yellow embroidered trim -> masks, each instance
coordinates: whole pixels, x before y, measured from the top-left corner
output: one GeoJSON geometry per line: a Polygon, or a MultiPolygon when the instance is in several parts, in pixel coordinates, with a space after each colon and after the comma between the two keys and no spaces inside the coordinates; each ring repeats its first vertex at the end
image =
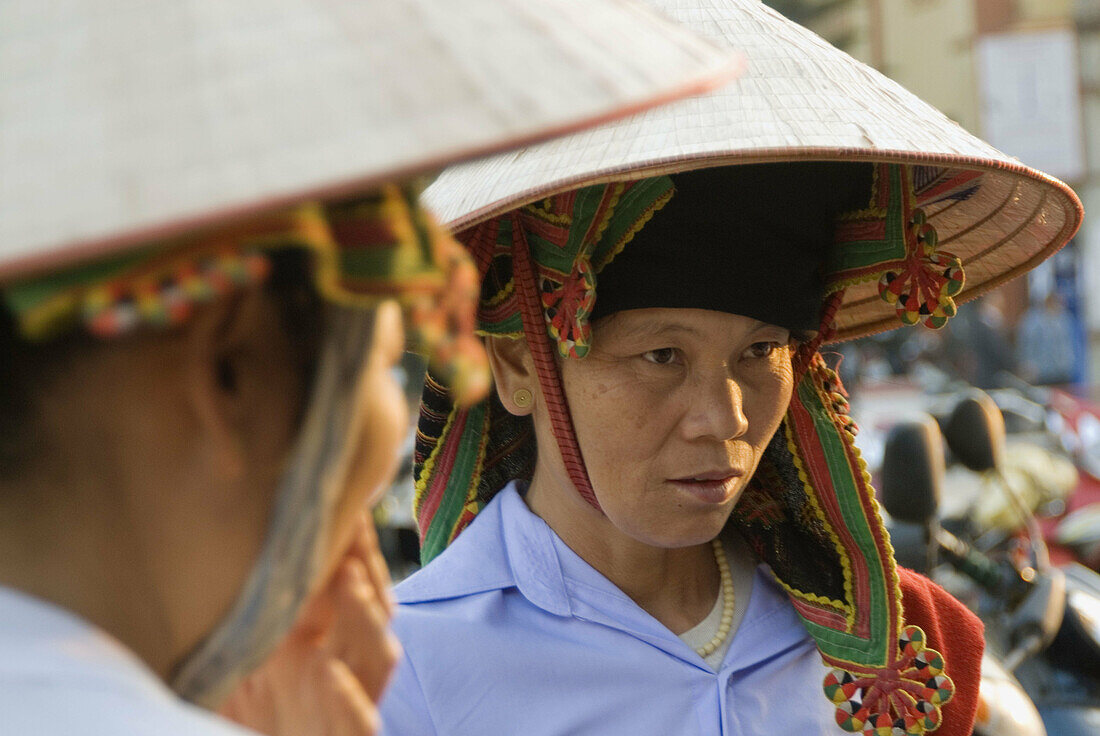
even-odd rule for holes
{"type": "Polygon", "coordinates": [[[825,292],[825,296],[829,296],[835,293],[860,284],[880,279],[886,268],[868,273],[862,276],[856,276],[838,281],[831,282],[826,284],[825,292]]]}
{"type": "MultiPolygon", "coordinates": [[[[895,553],[886,527],[882,520],[879,504],[875,496],[872,479],[865,461],[859,448],[849,435],[845,443],[851,450],[857,467],[852,469],[859,472],[863,482],[862,488],[859,492],[864,499],[869,501],[869,507],[881,531],[886,554],[882,561],[882,565],[889,568],[889,575],[897,605],[898,615],[893,623],[896,629],[894,638],[899,638],[904,627],[904,614],[903,601],[895,557],[895,553]]],[[[826,408],[834,424],[838,423],[839,417],[831,405],[826,404],[826,408]]],[[[847,594],[852,595],[850,589],[847,594]]],[[[827,527],[831,534],[832,530],[827,527]]]]}
{"type": "MultiPolygon", "coordinates": [[[[481,437],[475,466],[475,470],[467,490],[467,495],[463,507],[463,511],[476,515],[479,510],[477,506],[477,490],[480,483],[489,436],[489,424],[490,418],[489,411],[485,410],[483,419],[481,437]]],[[[449,536],[448,544],[454,540],[459,532],[457,523],[449,536]]]]}
{"type": "Polygon", "coordinates": [[[846,220],[863,219],[870,217],[884,218],[887,213],[887,208],[875,207],[874,203],[878,193],[878,184],[880,171],[883,167],[879,165],[872,165],[872,181],[870,189],[870,195],[867,207],[857,210],[849,211],[840,215],[839,220],[846,220]]]}
{"type": "MultiPolygon", "coordinates": [[[[863,480],[866,491],[862,496],[871,500],[871,508],[879,523],[888,557],[882,563],[888,567],[894,595],[897,604],[898,616],[892,623],[894,628],[892,640],[897,640],[905,627],[903,600],[897,568],[894,559],[894,551],[887,532],[882,522],[878,503],[874,496],[870,473],[859,449],[853,441],[848,446],[853,450],[854,456],[863,480]]],[[[853,672],[867,672],[874,668],[864,663],[833,657],[826,664],[832,668],[840,664],[849,666],[853,672]]],[[[799,471],[799,476],[806,485],[808,481],[798,456],[792,450],[793,437],[788,429],[788,445],[799,471]]],[[[847,595],[851,598],[850,571],[843,551],[838,547],[845,576],[845,587],[847,595]]],[[[819,597],[805,594],[792,588],[776,578],[781,585],[789,591],[820,604],[824,602],[819,597]]],[[[833,539],[835,545],[840,543],[827,521],[824,526],[833,539]]],[[[849,617],[849,630],[854,624],[854,617],[849,617]]],[[[829,415],[835,419],[835,412],[828,406],[829,415]]],[[[838,648],[855,649],[841,644],[834,644],[838,648]]],[[[814,508],[818,509],[816,499],[811,495],[814,508]]],[[[831,603],[827,599],[823,599],[825,604],[831,603]]]]}
{"type": "Polygon", "coordinates": [[[24,314],[20,319],[23,331],[28,334],[48,337],[60,331],[60,326],[70,324],[69,316],[75,318],[86,291],[81,288],[59,294],[24,314]]]}
{"type": "Polygon", "coordinates": [[[654,202],[639,218],[626,234],[613,247],[600,264],[594,266],[597,273],[608,265],[652,218],[656,212],[663,208],[671,199],[675,192],[674,188],[654,202]]]}
{"type": "Polygon", "coordinates": [[[816,491],[811,484],[804,466],[798,453],[792,430],[788,424],[784,426],[788,449],[797,468],[799,477],[816,516],[820,519],[836,550],[841,563],[844,580],[844,587],[847,601],[837,601],[801,591],[782,584],[791,592],[804,599],[819,603],[824,602],[845,612],[849,634],[854,627],[855,619],[854,606],[850,603],[854,598],[852,580],[851,564],[843,545],[828,520],[816,497],[816,491]]]}
{"type": "Polygon", "coordinates": [[[520,339],[525,336],[522,331],[506,332],[491,332],[480,328],[476,329],[474,334],[481,337],[504,337],[510,339],[520,339]]]}
{"type": "Polygon", "coordinates": [[[552,224],[563,225],[572,225],[572,213],[568,212],[560,214],[553,214],[550,210],[553,204],[553,197],[547,197],[540,203],[532,203],[523,208],[529,213],[543,220],[552,224]]]}
{"type": "MultiPolygon", "coordinates": [[[[346,277],[339,270],[339,250],[328,224],[322,206],[316,203],[302,205],[295,210],[297,230],[303,241],[292,245],[305,246],[316,256],[314,280],[321,294],[332,302],[345,306],[367,308],[376,306],[384,301],[392,300],[404,305],[412,304],[423,298],[422,294],[412,293],[388,295],[384,297],[372,294],[357,294],[340,288],[340,280],[346,277]]],[[[391,211],[394,223],[399,223],[399,234],[402,239],[418,239],[407,204],[396,185],[385,185],[381,188],[385,199],[377,206],[382,211],[391,211]]],[[[439,283],[442,277],[434,275],[425,275],[425,281],[439,283]]]]}
{"type": "Polygon", "coordinates": [[[608,201],[607,207],[602,218],[595,228],[589,240],[581,245],[576,257],[574,263],[582,256],[587,257],[589,251],[593,248],[594,244],[599,242],[600,238],[605,231],[614,215],[622,193],[626,186],[624,182],[616,182],[610,185],[611,189],[611,195],[608,201]]]}
{"type": "Polygon", "coordinates": [[[859,449],[853,441],[851,446],[860,469],[871,506],[881,530],[887,555],[882,564],[889,566],[891,584],[893,585],[893,591],[897,604],[898,615],[895,621],[896,634],[895,638],[900,637],[901,631],[904,627],[904,612],[903,599],[894,551],[888,531],[882,520],[879,504],[875,497],[870,473],[859,449]]]}
{"type": "MultiPolygon", "coordinates": [[[[427,530],[419,528],[419,510],[426,490],[427,480],[432,474],[437,457],[443,446],[443,442],[438,442],[423,465],[420,475],[416,480],[414,484],[413,512],[421,537],[427,530]]],[[[458,411],[457,407],[452,409],[440,435],[441,439],[448,435],[453,426],[458,411]]]]}
{"type": "Polygon", "coordinates": [[[514,279],[512,279],[495,295],[488,300],[482,302],[482,305],[489,307],[494,307],[499,305],[509,298],[514,292],[514,279]]]}
{"type": "Polygon", "coordinates": [[[865,219],[871,218],[882,219],[886,217],[888,209],[879,207],[870,206],[864,209],[847,211],[838,216],[838,220],[843,221],[865,219]]]}

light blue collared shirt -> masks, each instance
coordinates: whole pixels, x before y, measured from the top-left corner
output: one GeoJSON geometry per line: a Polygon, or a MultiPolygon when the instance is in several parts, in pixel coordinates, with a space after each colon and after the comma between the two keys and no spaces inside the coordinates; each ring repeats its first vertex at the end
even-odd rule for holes
{"type": "Polygon", "coordinates": [[[0,735],[17,736],[260,736],[177,698],[138,657],[113,638],[72,613],[13,589],[0,586],[0,735]]]}
{"type": "Polygon", "coordinates": [[[529,511],[514,482],[501,491],[444,553],[395,588],[400,604],[394,627],[406,653],[381,704],[385,736],[534,736],[596,734],[655,735],[839,734],[832,707],[821,689],[827,670],[790,602],[764,566],[758,566],[748,607],[717,673],[693,649],[635,603],[564,544],[542,519],[529,511]]]}

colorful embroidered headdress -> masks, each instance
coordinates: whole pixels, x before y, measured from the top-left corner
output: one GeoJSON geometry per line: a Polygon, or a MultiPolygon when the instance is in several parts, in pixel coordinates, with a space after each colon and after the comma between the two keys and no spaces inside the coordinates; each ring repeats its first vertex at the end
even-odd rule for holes
{"type": "Polygon", "coordinates": [[[323,206],[313,203],[199,233],[15,281],[0,288],[0,301],[10,310],[22,337],[39,342],[78,327],[104,339],[143,329],[172,327],[185,321],[197,306],[239,288],[264,281],[269,269],[269,255],[279,249],[298,248],[310,254],[314,284],[321,295],[335,303],[367,309],[392,298],[402,306],[412,346],[428,355],[435,369],[448,376],[460,401],[481,397],[487,384],[487,364],[473,334],[478,275],[468,254],[417,202],[418,187],[387,185],[373,195],[323,206]]]}
{"type": "MultiPolygon", "coordinates": [[[[955,314],[957,306],[1024,272],[1062,247],[1081,224],[1081,203],[1067,186],[1000,153],[900,87],[754,0],[650,0],[652,5],[722,43],[746,49],[752,64],[738,85],[580,135],[450,169],[425,192],[425,198],[472,252],[482,276],[481,329],[493,334],[524,334],[533,353],[562,457],[579,494],[595,503],[557,375],[556,356],[581,360],[591,334],[584,319],[599,307],[599,270],[651,221],[656,228],[676,174],[704,168],[775,162],[864,162],[870,172],[861,204],[839,212],[822,265],[819,331],[795,356],[797,387],[788,413],[731,519],[784,585],[829,668],[824,692],[836,706],[836,722],[845,732],[922,734],[938,729],[954,689],[941,656],[926,644],[923,631],[906,623],[892,553],[854,437],[843,386],[818,352],[821,345],[912,324],[940,327],[955,314]]],[[[530,476],[534,460],[530,425],[511,417],[494,398],[467,410],[455,410],[431,375],[425,388],[417,450],[417,513],[426,561],[440,552],[508,479],[530,476]]],[[[736,254],[751,259],[751,244],[736,254]]]]}

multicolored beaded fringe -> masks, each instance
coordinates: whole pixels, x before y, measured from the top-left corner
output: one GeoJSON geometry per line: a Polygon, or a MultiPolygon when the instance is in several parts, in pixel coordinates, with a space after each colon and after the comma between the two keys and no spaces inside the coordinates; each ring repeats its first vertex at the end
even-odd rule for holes
{"type": "Polygon", "coordinates": [[[180,262],[168,273],[158,278],[117,281],[89,289],[85,296],[82,311],[83,321],[89,332],[100,337],[115,337],[133,331],[142,325],[160,327],[180,325],[190,317],[196,305],[209,302],[234,290],[262,283],[270,272],[270,261],[263,253],[254,250],[246,252],[229,251],[205,258],[180,262]]]}
{"type": "Polygon", "coordinates": [[[198,306],[230,292],[263,283],[271,267],[267,255],[277,249],[300,248],[312,255],[312,276],[319,292],[333,302],[355,308],[371,308],[385,300],[396,300],[403,308],[411,347],[427,354],[435,370],[447,380],[459,403],[471,403],[485,396],[489,385],[487,358],[474,334],[479,275],[468,253],[418,204],[416,188],[387,185],[371,196],[324,205],[313,203],[213,230],[4,285],[0,295],[14,315],[21,334],[29,340],[47,340],[79,324],[99,337],[117,337],[142,328],[167,328],[183,324],[198,306]]]}

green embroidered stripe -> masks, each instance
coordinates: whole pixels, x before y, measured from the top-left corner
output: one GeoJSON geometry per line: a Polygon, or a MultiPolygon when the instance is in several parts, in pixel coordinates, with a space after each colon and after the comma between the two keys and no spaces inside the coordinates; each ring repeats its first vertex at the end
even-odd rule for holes
{"type": "Polygon", "coordinates": [[[509,334],[523,331],[522,316],[517,312],[498,322],[493,322],[479,321],[479,329],[484,332],[491,334],[509,334]]]}
{"type": "Polygon", "coordinates": [[[134,267],[142,264],[159,251],[164,250],[163,245],[130,252],[120,256],[98,260],[86,264],[50,272],[41,276],[17,282],[3,287],[0,293],[14,313],[20,313],[31,310],[61,293],[73,288],[118,277],[134,267]]]}
{"type": "Polygon", "coordinates": [[[888,168],[890,180],[888,204],[886,210],[884,239],[880,240],[861,240],[840,242],[830,250],[826,271],[841,279],[844,271],[866,268],[885,262],[905,259],[907,254],[903,216],[903,193],[902,180],[903,166],[891,164],[888,168]]]}
{"type": "MultiPolygon", "coordinates": [[[[578,190],[572,213],[573,222],[566,235],[564,245],[556,244],[539,235],[534,228],[527,228],[527,242],[534,260],[538,263],[541,272],[554,271],[564,276],[572,272],[574,260],[580,250],[581,244],[590,224],[590,220],[602,200],[605,187],[600,185],[578,190]]],[[[538,221],[539,215],[527,214],[538,221]]],[[[564,228],[564,225],[558,226],[547,226],[564,228]]]]}
{"type": "Polygon", "coordinates": [[[844,442],[820,399],[811,379],[807,377],[798,387],[800,398],[810,414],[823,449],[845,524],[868,565],[870,611],[866,612],[871,622],[871,636],[869,640],[806,621],[807,628],[828,655],[875,666],[885,665],[894,643],[885,611],[889,604],[890,589],[874,538],[864,513],[857,486],[847,459],[844,442]]]}
{"type": "Polygon", "coordinates": [[[469,410],[460,440],[458,451],[439,506],[431,521],[430,526],[422,542],[422,559],[428,560],[433,558],[446,548],[451,534],[463,511],[469,487],[480,465],[481,438],[486,430],[487,403],[481,402],[469,410]]]}
{"type": "Polygon", "coordinates": [[[350,276],[363,275],[382,280],[389,274],[400,274],[405,278],[412,278],[419,274],[438,275],[438,269],[426,256],[419,244],[395,242],[388,244],[342,251],[340,257],[341,272],[350,276]]]}
{"type": "Polygon", "coordinates": [[[667,175],[638,181],[622,193],[617,211],[627,216],[612,217],[592,253],[591,261],[598,270],[605,265],[605,261],[612,253],[612,249],[637,229],[640,218],[648,215],[657,202],[668,196],[674,188],[672,180],[667,175]]]}
{"type": "Polygon", "coordinates": [[[892,239],[888,236],[886,240],[857,241],[847,241],[835,250],[829,264],[830,273],[848,271],[875,266],[885,262],[899,260],[905,258],[904,240],[900,238],[892,239]]]}

